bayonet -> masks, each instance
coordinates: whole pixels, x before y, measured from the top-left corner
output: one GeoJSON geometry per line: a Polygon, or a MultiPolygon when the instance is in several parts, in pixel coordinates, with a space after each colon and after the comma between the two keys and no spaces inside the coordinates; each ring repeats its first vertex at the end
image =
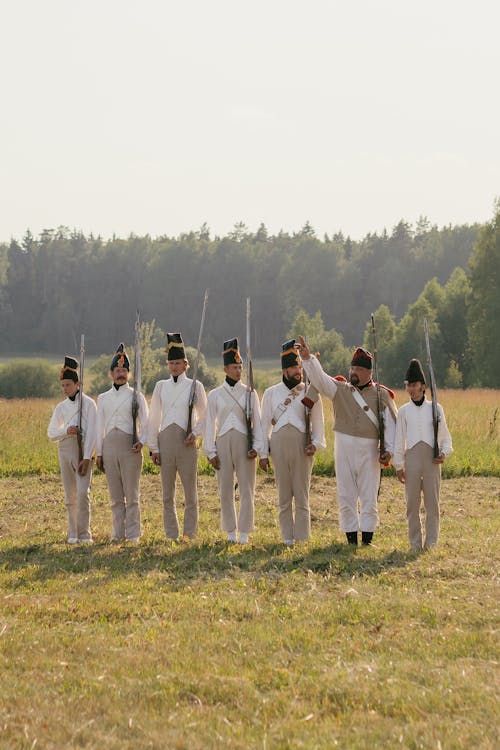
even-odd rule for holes
{"type": "Polygon", "coordinates": [[[246,348],[247,370],[247,386],[245,402],[245,414],[247,429],[247,443],[248,451],[253,450],[252,403],[252,395],[254,388],[251,347],[251,311],[250,298],[248,297],[246,301],[246,348]]]}
{"type": "Polygon", "coordinates": [[[432,408],[432,417],[434,438],[433,455],[434,458],[438,458],[440,453],[439,449],[438,438],[439,422],[440,420],[437,401],[437,393],[435,377],[432,363],[427,319],[424,317],[424,331],[426,352],[427,362],[429,370],[431,390],[432,408]]]}
{"type": "Polygon", "coordinates": [[[202,337],[205,321],[206,310],[209,291],[207,288],[205,292],[198,339],[196,358],[194,363],[192,381],[188,404],[188,421],[186,435],[189,436],[192,431],[192,415],[193,409],[196,399],[196,389],[197,375],[199,367],[199,362],[200,358],[202,337]]]}
{"type": "Polygon", "coordinates": [[[83,432],[82,428],[83,422],[83,399],[84,377],[85,353],[85,339],[84,334],[81,334],[80,351],[80,373],[79,382],[80,380],[79,395],[78,422],[78,430],[77,435],[79,464],[82,462],[84,453],[83,446],[83,432]]]}
{"type": "Polygon", "coordinates": [[[376,335],[375,321],[374,314],[371,314],[372,349],[375,381],[377,396],[377,416],[379,427],[379,451],[381,456],[385,451],[385,430],[383,408],[380,387],[378,368],[378,357],[376,335]]]}
{"type": "Polygon", "coordinates": [[[134,333],[134,368],[133,385],[132,408],[133,431],[132,440],[132,444],[134,445],[138,442],[137,425],[137,420],[139,413],[139,394],[141,391],[141,369],[140,346],[140,314],[138,309],[136,312],[136,319],[134,333]]]}

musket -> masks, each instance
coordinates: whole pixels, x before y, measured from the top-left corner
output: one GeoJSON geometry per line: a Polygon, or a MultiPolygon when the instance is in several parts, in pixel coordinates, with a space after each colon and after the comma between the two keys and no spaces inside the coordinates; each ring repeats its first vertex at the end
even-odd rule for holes
{"type": "Polygon", "coordinates": [[[205,292],[198,339],[196,358],[194,363],[192,381],[189,397],[188,406],[188,421],[186,435],[189,436],[192,431],[192,415],[193,409],[196,399],[196,389],[197,375],[199,367],[199,363],[201,350],[201,343],[205,320],[206,310],[209,290],[207,288],[205,292]]]}
{"type": "MultiPolygon", "coordinates": [[[[305,416],[305,444],[306,448],[310,445],[312,440],[311,425],[311,408],[304,404],[305,416]]],[[[308,386],[310,382],[304,369],[302,368],[304,384],[304,392],[307,393],[308,386]]]]}
{"type": "Polygon", "coordinates": [[[434,438],[433,455],[435,459],[439,457],[438,431],[440,418],[439,415],[437,400],[437,394],[436,383],[432,364],[430,346],[428,327],[426,318],[424,318],[424,330],[426,354],[430,377],[432,408],[432,417],[434,438]]]}
{"type": "Polygon", "coordinates": [[[139,310],[137,310],[134,334],[134,371],[133,384],[132,407],[133,435],[132,433],[132,445],[134,445],[138,442],[137,425],[137,420],[139,413],[139,394],[141,391],[141,369],[140,346],[140,315],[139,310]]]}
{"type": "Polygon", "coordinates": [[[245,414],[247,429],[247,447],[250,452],[253,448],[252,409],[252,395],[254,388],[251,349],[251,337],[250,333],[251,321],[251,317],[250,298],[248,297],[246,301],[246,346],[247,368],[247,386],[245,402],[245,414]]]}
{"type": "Polygon", "coordinates": [[[80,383],[80,389],[78,415],[78,430],[77,434],[78,452],[78,458],[80,464],[83,459],[83,433],[82,428],[83,406],[84,369],[85,359],[85,353],[84,334],[81,334],[80,353],[80,375],[79,379],[80,383]]]}
{"type": "Polygon", "coordinates": [[[385,452],[385,433],[384,418],[379,380],[378,367],[378,357],[376,336],[375,321],[374,314],[371,314],[372,351],[373,355],[373,360],[375,380],[377,395],[377,416],[379,427],[379,451],[381,455],[385,452]]]}

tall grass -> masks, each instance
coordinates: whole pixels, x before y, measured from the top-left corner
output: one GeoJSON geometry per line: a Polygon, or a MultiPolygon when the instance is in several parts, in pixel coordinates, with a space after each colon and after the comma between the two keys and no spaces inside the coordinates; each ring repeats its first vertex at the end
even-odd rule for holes
{"type": "MultiPolygon", "coordinates": [[[[440,390],[439,399],[444,408],[454,445],[454,453],[443,463],[443,477],[474,476],[500,476],[500,391],[488,389],[466,390],[440,390]]],[[[30,474],[48,474],[58,471],[56,446],[47,440],[46,430],[52,411],[58,400],[39,399],[33,400],[0,400],[0,476],[24,476],[30,474]]],[[[331,401],[324,399],[324,405],[327,448],[316,455],[314,467],[315,475],[334,475],[333,447],[333,418],[331,401]]],[[[145,449],[145,473],[156,473],[145,449]]],[[[211,470],[205,459],[200,457],[200,472],[210,474],[211,470]]],[[[406,402],[406,392],[400,391],[396,393],[398,406],[406,402]]],[[[390,469],[385,472],[391,475],[394,470],[390,469]]]]}

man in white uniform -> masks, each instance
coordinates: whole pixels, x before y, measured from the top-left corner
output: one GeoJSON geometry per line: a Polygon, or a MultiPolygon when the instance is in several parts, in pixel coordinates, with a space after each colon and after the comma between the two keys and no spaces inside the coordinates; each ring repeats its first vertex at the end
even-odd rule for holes
{"type": "Polygon", "coordinates": [[[438,455],[434,458],[434,437],[432,403],[425,398],[426,381],[420,361],[412,358],[407,369],[405,381],[410,400],[398,411],[393,462],[399,481],[405,484],[408,530],[410,546],[414,550],[435,546],[438,541],[440,522],[440,513],[439,498],[441,474],[441,465],[446,457],[452,453],[452,442],[442,406],[437,403],[438,415],[438,455]],[[425,511],[425,540],[423,543],[420,514],[421,498],[422,492],[425,511]]]}
{"type": "MultiPolygon", "coordinates": [[[[282,344],[281,360],[282,381],[266,390],[263,395],[261,419],[263,432],[267,442],[270,438],[270,453],[273,461],[278,491],[279,521],[281,536],[285,545],[292,546],[295,541],[304,541],[310,538],[310,518],[309,495],[313,458],[317,449],[326,447],[324,435],[324,422],[322,402],[319,397],[310,410],[302,404],[302,399],[305,395],[305,386],[302,380],[302,365],[293,339],[282,344]]],[[[268,450],[261,456],[260,467],[267,472],[269,468],[268,450]]]]}
{"type": "Polygon", "coordinates": [[[247,387],[241,382],[242,370],[242,360],[239,350],[237,337],[224,342],[223,353],[224,371],[226,375],[225,382],[219,387],[212,390],[208,395],[206,423],[203,445],[204,452],[216,472],[221,506],[221,527],[230,542],[248,543],[249,534],[254,530],[254,498],[256,474],[256,456],[264,454],[264,440],[261,426],[259,400],[256,391],[251,391],[252,431],[250,449],[245,410],[247,387]],[[239,488],[240,508],[237,516],[235,501],[235,474],[239,488]]]}
{"type": "Polygon", "coordinates": [[[96,439],[96,406],[94,401],[84,393],[82,397],[78,373],[79,363],[75,358],[66,355],[59,377],[63,391],[67,398],[56,406],[48,427],[48,436],[50,440],[57,442],[60,467],[68,516],[68,543],[74,544],[78,542],[91,543],[92,539],[90,528],[90,489],[92,474],[92,460],[96,439]],[[78,431],[80,399],[82,398],[82,444],[83,459],[79,462],[78,431]]]}
{"type": "Polygon", "coordinates": [[[377,505],[381,466],[387,464],[392,456],[397,412],[393,392],[380,385],[380,393],[385,433],[385,450],[381,453],[379,449],[379,427],[377,413],[377,388],[372,379],[372,355],[367,351],[358,347],[353,354],[348,381],[340,376],[334,379],[324,372],[318,359],[310,353],[304,338],[299,336],[299,352],[302,358],[304,369],[312,384],[319,392],[332,399],[335,418],[335,467],[337,483],[340,529],[346,533],[349,544],[358,545],[358,530],[361,530],[362,544],[370,544],[378,522],[378,509],[377,505]]]}
{"type": "Polygon", "coordinates": [[[133,390],[128,383],[130,372],[130,362],[121,342],[110,365],[110,374],[112,381],[112,388],[98,397],[97,408],[97,437],[96,448],[98,469],[105,472],[111,501],[112,521],[112,541],[123,541],[138,542],[141,534],[139,483],[143,461],[142,448],[147,436],[148,406],[143,393],[138,394],[139,410],[137,424],[138,441],[133,442],[133,423],[132,408],[133,390]]]}
{"type": "Polygon", "coordinates": [[[163,496],[163,519],[166,536],[176,542],[179,537],[179,524],[176,510],[175,497],[176,476],[178,471],[184,489],[185,507],[183,526],[183,540],[188,541],[196,535],[198,528],[198,506],[197,477],[198,457],[197,440],[204,431],[207,398],[202,383],[197,379],[190,433],[187,434],[189,415],[189,403],[193,382],[186,374],[189,366],[181,333],[167,333],[167,364],[171,377],[156,383],[151,401],[148,428],[148,443],[155,465],[160,466],[163,496]]]}

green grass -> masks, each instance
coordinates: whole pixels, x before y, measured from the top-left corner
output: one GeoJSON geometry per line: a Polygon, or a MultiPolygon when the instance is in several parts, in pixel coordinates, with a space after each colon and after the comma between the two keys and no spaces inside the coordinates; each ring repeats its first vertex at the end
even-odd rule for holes
{"type": "Polygon", "coordinates": [[[70,547],[65,544],[65,514],[59,477],[46,475],[0,480],[0,748],[9,748],[267,748],[411,748],[498,748],[498,594],[495,573],[498,569],[499,480],[495,478],[463,478],[443,481],[441,546],[421,556],[408,551],[402,487],[392,478],[384,479],[380,500],[381,526],[371,548],[349,549],[338,531],[334,481],[315,477],[312,490],[313,534],[310,542],[288,550],[279,545],[273,481],[260,476],[256,496],[257,529],[248,548],[225,545],[218,530],[219,511],[214,478],[200,478],[200,536],[191,546],[173,545],[163,537],[159,477],[148,475],[142,479],[143,537],[139,546],[110,545],[110,509],[103,476],[96,477],[92,488],[94,547],[70,547]]]}

